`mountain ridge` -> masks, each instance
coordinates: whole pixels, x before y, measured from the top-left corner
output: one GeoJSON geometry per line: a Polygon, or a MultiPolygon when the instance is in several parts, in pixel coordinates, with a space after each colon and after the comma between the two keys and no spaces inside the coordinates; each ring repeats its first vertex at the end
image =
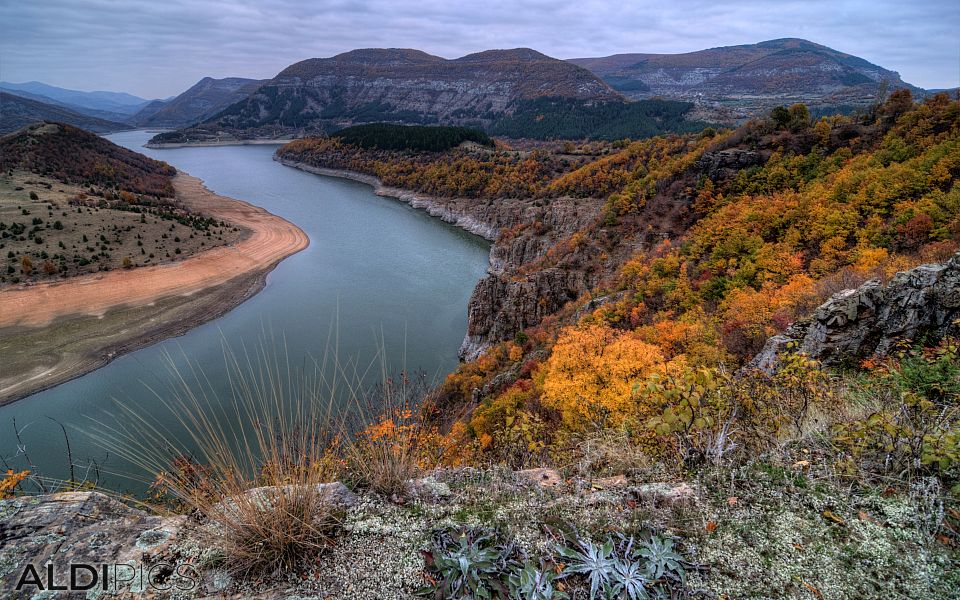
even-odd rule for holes
{"type": "Polygon", "coordinates": [[[245,98],[255,91],[265,80],[260,80],[236,77],[217,78],[205,77],[176,97],[166,101],[155,101],[146,105],[129,118],[129,122],[138,127],[181,127],[192,124],[219,111],[236,102],[245,98]]]}
{"type": "Polygon", "coordinates": [[[55,101],[67,104],[73,109],[77,107],[106,111],[129,115],[134,113],[141,107],[147,104],[150,100],[123,92],[99,91],[87,92],[54,86],[36,81],[21,83],[0,82],[0,89],[14,92],[21,91],[44,96],[55,101]]]}
{"type": "Polygon", "coordinates": [[[526,48],[484,51],[449,60],[416,49],[368,48],[348,51],[328,58],[311,58],[294,63],[260,86],[254,93],[199,124],[201,135],[218,135],[222,132],[272,136],[326,132],[357,123],[383,121],[396,123],[483,126],[492,123],[497,117],[511,113],[523,102],[545,97],[569,98],[584,102],[625,102],[621,95],[588,70],[526,48]]]}
{"type": "Polygon", "coordinates": [[[724,46],[677,54],[626,53],[600,57],[573,58],[570,62],[591,70],[614,88],[634,100],[660,96],[695,101],[702,104],[739,104],[752,114],[782,103],[803,102],[813,106],[867,105],[888,89],[909,88],[915,95],[924,96],[927,91],[904,82],[898,73],[863,59],[808,40],[797,38],[782,38],[751,44],[724,46]]]}
{"type": "Polygon", "coordinates": [[[61,122],[88,130],[97,133],[106,133],[131,129],[129,125],[80,113],[65,107],[41,102],[0,90],[0,134],[10,133],[39,121],[52,121],[61,122]]]}

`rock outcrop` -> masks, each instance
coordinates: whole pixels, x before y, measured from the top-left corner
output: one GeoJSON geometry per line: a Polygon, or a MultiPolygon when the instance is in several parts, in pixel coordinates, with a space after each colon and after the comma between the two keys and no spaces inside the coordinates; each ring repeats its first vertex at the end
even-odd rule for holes
{"type": "MultiPolygon", "coordinates": [[[[0,591],[14,592],[27,565],[34,565],[40,579],[46,587],[48,575],[46,568],[52,569],[53,582],[64,586],[71,576],[69,565],[92,565],[95,573],[81,567],[75,575],[81,585],[87,585],[94,576],[98,578],[97,588],[102,590],[102,565],[108,565],[108,579],[126,581],[120,587],[135,592],[143,589],[143,573],[157,566],[161,569],[186,519],[182,516],[166,517],[151,515],[123,504],[103,494],[95,492],[69,492],[56,494],[0,501],[0,591]]],[[[80,591],[62,597],[86,597],[80,591]]],[[[37,586],[29,587],[25,590],[37,591],[37,586]]]]}
{"type": "Polygon", "coordinates": [[[841,291],[817,308],[810,319],[792,324],[785,332],[769,339],[761,352],[747,366],[768,371],[775,370],[781,354],[788,351],[799,351],[825,364],[836,364],[847,360],[887,354],[897,342],[917,339],[920,335],[930,340],[960,334],[960,252],[943,264],[926,264],[895,275],[885,286],[876,280],[869,281],[855,289],[841,291]]]}

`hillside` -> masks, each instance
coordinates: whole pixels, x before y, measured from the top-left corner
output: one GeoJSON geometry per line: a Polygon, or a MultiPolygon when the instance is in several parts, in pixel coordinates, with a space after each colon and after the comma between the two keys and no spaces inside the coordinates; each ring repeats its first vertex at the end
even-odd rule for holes
{"type": "Polygon", "coordinates": [[[99,136],[63,123],[38,123],[0,138],[0,245],[7,258],[0,276],[0,289],[6,284],[65,278],[83,274],[169,262],[239,239],[242,234],[224,227],[222,223],[185,209],[175,192],[173,182],[176,170],[168,165],[120,147],[99,136]]]}
{"type": "Polygon", "coordinates": [[[105,133],[130,129],[129,125],[82,114],[65,107],[44,103],[9,93],[0,91],[0,134],[13,132],[28,125],[42,121],[54,121],[66,123],[98,133],[105,133]]]}
{"type": "Polygon", "coordinates": [[[138,112],[129,117],[128,122],[138,127],[161,127],[170,128],[181,127],[195,123],[247,97],[257,89],[263,82],[259,80],[240,78],[229,78],[217,79],[206,77],[173,99],[160,103],[156,101],[146,105],[138,112]]]}
{"type": "MultiPolygon", "coordinates": [[[[806,102],[812,109],[820,106],[865,105],[873,101],[882,83],[889,89],[907,87],[898,74],[857,57],[806,40],[789,38],[767,41],[756,44],[715,48],[683,54],[619,54],[605,57],[572,59],[570,62],[591,70],[615,89],[632,98],[662,97],[695,100],[702,103],[739,103],[755,112],[757,108],[792,102],[806,102]]],[[[912,87],[915,93],[923,91],[912,87]]]]}
{"type": "Polygon", "coordinates": [[[365,49],[351,51],[329,58],[308,59],[287,67],[247,99],[232,105],[187,134],[195,137],[215,135],[222,131],[241,136],[276,136],[283,133],[328,131],[355,123],[385,121],[401,123],[485,126],[501,116],[513,112],[521,103],[545,97],[554,97],[590,101],[620,101],[619,95],[587,70],[528,49],[492,50],[449,60],[412,49],[365,49]]]}
{"type": "Polygon", "coordinates": [[[37,124],[0,138],[0,171],[23,170],[40,175],[49,176],[62,182],[124,190],[159,197],[173,197],[173,190],[170,179],[177,172],[173,167],[117,145],[97,135],[69,125],[48,122],[37,124]]]}
{"type": "Polygon", "coordinates": [[[18,83],[0,82],[0,89],[18,92],[24,92],[48,98],[70,107],[76,107],[125,115],[131,115],[150,100],[121,92],[97,91],[88,92],[68,89],[33,81],[25,83],[18,83]]]}

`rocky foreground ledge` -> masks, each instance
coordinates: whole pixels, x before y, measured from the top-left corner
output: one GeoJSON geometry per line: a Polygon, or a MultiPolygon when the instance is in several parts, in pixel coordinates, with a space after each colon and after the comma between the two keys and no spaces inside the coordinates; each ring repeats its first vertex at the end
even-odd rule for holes
{"type": "Polygon", "coordinates": [[[304,558],[303,570],[275,580],[237,581],[229,575],[229,557],[208,543],[204,523],[185,515],[160,516],[136,509],[98,492],[73,492],[0,501],[0,591],[10,598],[94,598],[105,597],[196,598],[411,598],[427,580],[425,559],[434,531],[454,527],[494,528],[533,556],[556,543],[548,532],[563,522],[590,536],[647,531],[675,539],[688,564],[688,587],[697,597],[858,598],[945,598],[956,592],[951,554],[925,533],[926,508],[906,495],[853,494],[820,482],[803,485],[809,467],[790,473],[756,466],[693,482],[646,482],[650,475],[621,475],[602,478],[565,478],[552,469],[513,471],[464,469],[440,472],[408,483],[407,499],[400,504],[335,483],[323,485],[327,501],[343,510],[342,530],[331,547],[304,558]],[[31,566],[47,588],[49,568],[55,585],[68,586],[71,565],[89,565],[80,580],[89,581],[89,568],[108,575],[89,591],[41,591],[37,586],[15,587],[31,566]]]}

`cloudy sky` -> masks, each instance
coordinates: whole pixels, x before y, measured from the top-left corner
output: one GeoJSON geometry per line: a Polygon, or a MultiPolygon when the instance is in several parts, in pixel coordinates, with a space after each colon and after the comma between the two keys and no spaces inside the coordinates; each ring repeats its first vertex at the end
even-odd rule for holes
{"type": "Polygon", "coordinates": [[[328,56],[357,47],[414,47],[449,58],[489,48],[531,47],[561,59],[627,52],[683,52],[718,46],[750,43],[781,37],[802,37],[863,58],[900,73],[905,81],[928,88],[957,86],[960,75],[960,2],[954,0],[485,0],[478,2],[439,0],[6,0],[0,2],[0,79],[15,82],[35,80],[72,89],[125,91],[149,98],[176,95],[204,76],[269,78],[291,63],[305,58],[328,56]]]}

